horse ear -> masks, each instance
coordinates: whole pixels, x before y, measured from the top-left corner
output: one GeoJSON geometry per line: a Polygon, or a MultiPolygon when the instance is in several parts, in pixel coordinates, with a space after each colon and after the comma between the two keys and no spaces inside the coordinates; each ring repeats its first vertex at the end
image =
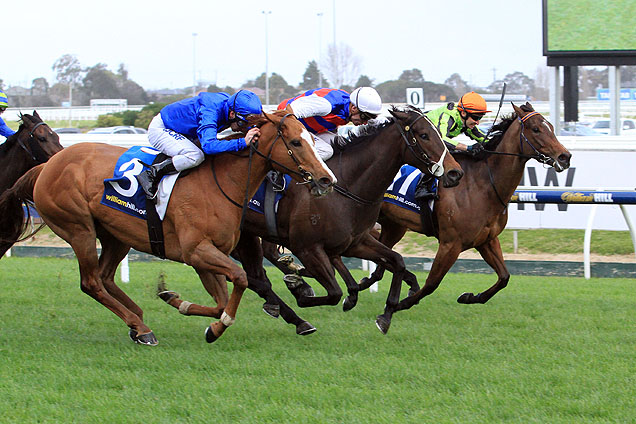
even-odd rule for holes
{"type": "Polygon", "coordinates": [[[521,117],[523,115],[523,111],[513,103],[511,101],[511,104],[518,117],[521,117]]]}
{"type": "Polygon", "coordinates": [[[294,113],[292,109],[290,104],[287,104],[285,108],[285,111],[288,113],[292,114],[294,113]]]}
{"type": "Polygon", "coordinates": [[[38,119],[42,120],[36,110],[33,110],[33,116],[38,118],[38,119]]]}

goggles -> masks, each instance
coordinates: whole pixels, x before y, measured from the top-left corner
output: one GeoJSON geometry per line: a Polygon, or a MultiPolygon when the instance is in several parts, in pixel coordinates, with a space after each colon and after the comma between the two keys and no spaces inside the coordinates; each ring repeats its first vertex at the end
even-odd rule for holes
{"type": "Polygon", "coordinates": [[[360,118],[362,121],[366,121],[377,118],[378,115],[367,112],[359,111],[359,114],[360,118]]]}
{"type": "Polygon", "coordinates": [[[0,113],[4,112],[5,110],[6,112],[7,107],[0,107],[0,113]]]}
{"type": "Polygon", "coordinates": [[[475,121],[479,121],[483,118],[485,114],[478,114],[468,113],[468,117],[472,118],[475,121]]]}

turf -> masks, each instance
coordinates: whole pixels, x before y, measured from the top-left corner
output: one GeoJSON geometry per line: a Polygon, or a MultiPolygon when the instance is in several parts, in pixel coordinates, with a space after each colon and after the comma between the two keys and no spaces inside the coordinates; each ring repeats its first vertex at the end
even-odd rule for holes
{"type": "MultiPolygon", "coordinates": [[[[461,292],[483,290],[495,281],[492,275],[449,274],[435,294],[410,310],[395,314],[390,332],[384,337],[374,326],[374,317],[382,311],[388,284],[382,281],[379,293],[362,293],[358,307],[344,314],[339,306],[296,310],[319,329],[307,337],[296,336],[293,327],[262,314],[260,298],[246,291],[235,324],[212,346],[204,342],[203,331],[210,319],[199,317],[185,317],[156,298],[153,287],[163,271],[168,285],[190,301],[212,303],[191,268],[169,262],[131,263],[131,283],[121,285],[145,311],[144,321],[153,329],[160,342],[157,347],[136,346],[127,338],[127,329],[120,319],[80,291],[76,262],[65,259],[9,258],[0,261],[0,408],[3,423],[48,422],[195,423],[207,421],[234,423],[466,423],[470,422],[523,423],[632,422],[636,383],[634,312],[633,280],[513,277],[508,287],[485,305],[460,305],[454,301],[461,292]]],[[[268,270],[280,295],[291,301],[276,271],[268,270]]]]}

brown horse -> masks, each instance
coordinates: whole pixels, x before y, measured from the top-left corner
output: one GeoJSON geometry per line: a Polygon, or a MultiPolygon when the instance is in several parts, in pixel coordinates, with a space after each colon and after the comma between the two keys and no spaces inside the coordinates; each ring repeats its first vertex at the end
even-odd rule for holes
{"type": "MultiPolygon", "coordinates": [[[[383,203],[379,220],[382,228],[379,240],[391,248],[404,236],[407,229],[438,238],[439,247],[424,286],[413,295],[398,302],[399,298],[391,295],[394,291],[393,285],[386,303],[384,314],[377,316],[376,325],[385,335],[390,325],[392,314],[396,311],[410,308],[436,289],[461,252],[475,247],[482,257],[495,271],[498,277],[497,282],[487,290],[478,294],[464,293],[458,299],[459,304],[485,303],[508,284],[510,276],[505,264],[498,237],[506,226],[508,202],[521,180],[526,163],[530,158],[551,166],[559,173],[569,167],[571,155],[557,139],[554,133],[553,126],[528,103],[519,107],[513,104],[514,112],[493,128],[494,138],[486,144],[485,160],[478,161],[464,157],[458,159],[466,175],[454,190],[439,189],[439,199],[435,202],[432,218],[429,222],[418,214],[387,202],[383,203]]],[[[362,281],[359,287],[363,290],[382,278],[384,267],[381,263],[371,277],[362,281]]]]}
{"type": "MultiPolygon", "coordinates": [[[[343,264],[340,256],[350,256],[382,262],[393,272],[393,279],[399,282],[417,278],[407,271],[401,256],[377,241],[367,232],[377,220],[384,193],[402,164],[409,163],[428,173],[443,174],[442,181],[448,187],[457,185],[463,173],[446,148],[436,127],[418,110],[412,108],[404,110],[392,109],[392,119],[380,125],[359,127],[360,135],[352,137],[351,142],[329,160],[328,164],[337,176],[340,184],[335,187],[336,192],[320,199],[310,197],[301,187],[291,186],[278,204],[276,242],[289,248],[302,262],[309,272],[327,291],[326,296],[313,296],[303,292],[294,291],[299,306],[337,305],[343,295],[335,276],[334,267],[340,274],[349,288],[357,288],[357,283],[343,264]]],[[[248,276],[248,287],[267,300],[266,305],[280,305],[280,313],[287,321],[296,325],[297,334],[308,334],[316,330],[310,324],[300,318],[273,292],[262,265],[262,252],[259,238],[270,239],[264,215],[250,210],[246,216],[246,224],[236,251],[248,276]]],[[[181,301],[173,298],[163,299],[178,308],[181,301]]]]}
{"type": "MultiPolygon", "coordinates": [[[[316,195],[328,194],[336,178],[318,156],[309,133],[297,119],[283,110],[253,122],[261,128],[261,137],[248,151],[221,154],[206,158],[203,164],[184,177],[177,180],[163,223],[166,258],[185,263],[195,268],[206,288],[210,287],[219,304],[213,315],[221,320],[206,327],[206,341],[215,341],[234,321],[241,297],[247,285],[246,275],[228,256],[239,240],[242,209],[239,203],[247,196],[252,197],[268,171],[273,168],[291,174],[298,182],[313,182],[312,192],[316,195]],[[217,274],[233,281],[234,289],[228,301],[226,283],[217,279],[217,274]]],[[[114,282],[115,269],[131,247],[144,252],[151,252],[146,222],[101,204],[104,180],[111,177],[117,160],[125,150],[121,148],[97,143],[84,143],[71,146],[55,156],[47,163],[31,170],[0,198],[0,210],[21,211],[20,202],[33,200],[40,214],[52,230],[72,246],[79,263],[82,290],[120,317],[130,328],[129,334],[134,341],[150,345],[157,344],[155,336],[143,320],[143,312],[114,282]],[[96,246],[96,238],[100,240],[102,248],[99,258],[96,246]]],[[[20,234],[22,219],[0,219],[0,236],[17,238],[20,234]]]]}
{"type": "MultiPolygon", "coordinates": [[[[16,133],[9,137],[4,143],[0,144],[0,160],[3,170],[0,174],[0,195],[9,188],[27,171],[37,165],[46,162],[52,156],[63,149],[59,141],[59,137],[40,117],[37,112],[33,110],[33,115],[25,114],[20,114],[21,123],[16,133]]],[[[14,243],[7,243],[0,240],[0,259],[14,243]]]]}

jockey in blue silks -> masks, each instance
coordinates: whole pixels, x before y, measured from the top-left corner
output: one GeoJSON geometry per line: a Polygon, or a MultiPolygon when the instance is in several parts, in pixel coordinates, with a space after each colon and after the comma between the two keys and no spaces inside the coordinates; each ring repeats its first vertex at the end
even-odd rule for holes
{"type": "MultiPolygon", "coordinates": [[[[2,118],[0,117],[0,135],[7,138],[15,133],[15,131],[8,127],[2,118]]],[[[0,89],[0,115],[8,108],[8,98],[6,94],[0,89]]]]}
{"type": "Polygon", "coordinates": [[[241,90],[231,96],[225,93],[215,93],[203,92],[196,96],[167,105],[153,119],[148,128],[148,138],[151,145],[172,158],[156,164],[139,174],[137,178],[149,199],[156,197],[158,183],[163,176],[198,166],[204,159],[204,154],[212,155],[223,152],[238,151],[245,148],[260,135],[260,130],[256,128],[248,129],[248,119],[254,115],[262,115],[262,103],[256,94],[246,90],[241,90]],[[230,126],[233,131],[245,133],[245,137],[231,140],[219,140],[216,135],[230,126]],[[199,138],[201,150],[190,139],[199,138]]]}

